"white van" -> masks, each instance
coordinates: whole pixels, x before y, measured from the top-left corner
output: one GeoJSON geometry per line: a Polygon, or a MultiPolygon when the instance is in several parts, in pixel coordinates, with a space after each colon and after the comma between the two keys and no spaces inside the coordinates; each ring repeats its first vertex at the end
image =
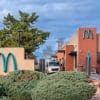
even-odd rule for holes
{"type": "Polygon", "coordinates": [[[60,63],[58,61],[54,61],[50,60],[52,61],[47,61],[46,64],[46,72],[48,73],[52,73],[60,71],[60,63]]]}

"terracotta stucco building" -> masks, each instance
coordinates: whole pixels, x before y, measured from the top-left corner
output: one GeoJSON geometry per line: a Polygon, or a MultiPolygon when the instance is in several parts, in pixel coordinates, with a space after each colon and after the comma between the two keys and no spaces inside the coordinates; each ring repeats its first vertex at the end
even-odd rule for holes
{"type": "Polygon", "coordinates": [[[72,38],[68,44],[64,45],[62,49],[60,50],[58,50],[57,54],[56,54],[59,61],[61,62],[62,66],[62,70],[70,71],[75,70],[85,70],[86,68],[86,59],[88,52],[91,54],[91,67],[92,71],[95,71],[97,66],[99,66],[100,64],[100,34],[97,34],[96,28],[79,28],[75,35],[72,38]]]}

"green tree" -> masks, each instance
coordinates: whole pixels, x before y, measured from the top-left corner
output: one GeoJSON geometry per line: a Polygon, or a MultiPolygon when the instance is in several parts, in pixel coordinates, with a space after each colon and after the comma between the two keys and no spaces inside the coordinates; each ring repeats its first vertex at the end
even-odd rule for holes
{"type": "Polygon", "coordinates": [[[33,12],[31,15],[26,12],[19,11],[19,19],[16,18],[9,13],[5,18],[4,16],[3,25],[4,23],[4,28],[0,30],[0,47],[24,47],[25,49],[25,53],[28,58],[32,57],[32,52],[36,50],[38,48],[39,48],[40,45],[43,44],[49,35],[50,34],[49,32],[45,32],[35,27],[34,25],[38,18],[38,15],[37,17],[36,13],[33,12]]]}

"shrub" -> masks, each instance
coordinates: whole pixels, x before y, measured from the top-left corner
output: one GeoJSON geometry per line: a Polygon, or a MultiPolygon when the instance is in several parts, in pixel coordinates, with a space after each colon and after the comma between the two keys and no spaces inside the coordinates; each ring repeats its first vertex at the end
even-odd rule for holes
{"type": "Polygon", "coordinates": [[[41,80],[45,77],[43,73],[30,71],[25,71],[21,70],[23,71],[17,71],[14,73],[10,73],[8,76],[8,80],[11,80],[12,82],[13,83],[9,84],[8,91],[8,95],[11,97],[16,95],[17,93],[25,91],[31,91],[31,89],[33,89],[39,82],[41,80]]]}
{"type": "Polygon", "coordinates": [[[1,98],[0,96],[0,100],[12,100],[10,98],[6,96],[2,96],[1,98]]]}
{"type": "Polygon", "coordinates": [[[31,93],[27,92],[24,92],[24,90],[21,94],[21,92],[17,94],[13,97],[12,96],[12,100],[32,100],[31,93]]]}
{"type": "Polygon", "coordinates": [[[6,96],[7,95],[5,87],[4,88],[3,84],[0,84],[0,96],[6,96]]]}
{"type": "Polygon", "coordinates": [[[32,89],[38,84],[40,80],[41,80],[46,76],[44,74],[39,72],[31,71],[21,70],[23,71],[10,72],[12,73],[8,74],[8,76],[7,76],[3,79],[1,76],[0,80],[1,80],[0,84],[3,84],[4,87],[6,91],[5,91],[7,95],[7,96],[12,97],[17,96],[15,95],[21,92],[22,93],[24,91],[29,92],[27,91],[31,91],[31,89],[32,89]]]}
{"type": "Polygon", "coordinates": [[[44,78],[44,74],[40,72],[33,71],[25,70],[20,70],[18,71],[9,73],[7,77],[8,79],[13,81],[14,82],[23,81],[27,81],[25,80],[29,81],[33,79],[36,80],[40,80],[44,78]]]}
{"type": "Polygon", "coordinates": [[[53,74],[50,75],[46,77],[48,81],[49,80],[55,80],[53,81],[62,80],[66,80],[76,82],[88,82],[88,79],[86,73],[82,72],[78,72],[70,71],[68,72],[60,72],[53,74]]]}
{"type": "Polygon", "coordinates": [[[94,94],[96,90],[95,88],[89,85],[88,86],[88,81],[87,77],[85,73],[77,72],[61,72],[57,73],[47,76],[47,78],[41,81],[36,87],[33,91],[32,94],[32,100],[41,100],[42,97],[42,100],[87,100],[91,98],[94,94]]]}

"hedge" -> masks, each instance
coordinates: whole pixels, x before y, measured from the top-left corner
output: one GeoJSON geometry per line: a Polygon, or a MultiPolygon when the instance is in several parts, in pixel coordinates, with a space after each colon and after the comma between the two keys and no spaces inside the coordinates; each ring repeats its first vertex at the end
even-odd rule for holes
{"type": "Polygon", "coordinates": [[[2,96],[1,98],[0,96],[0,100],[10,100],[12,99],[6,96],[2,96]]]}
{"type": "Polygon", "coordinates": [[[60,80],[66,80],[76,82],[88,82],[89,81],[87,76],[85,72],[77,72],[71,71],[67,72],[63,71],[61,72],[60,72],[53,74],[49,75],[45,78],[47,78],[47,80],[51,80],[55,81],[60,80]]]}
{"type": "Polygon", "coordinates": [[[0,100],[88,100],[93,96],[96,91],[96,89],[88,84],[88,79],[86,74],[81,72],[61,72],[49,75],[44,75],[43,73],[30,71],[26,71],[22,70],[23,71],[18,71],[10,73],[8,76],[0,76],[0,100]]]}
{"type": "Polygon", "coordinates": [[[4,77],[0,77],[0,81],[1,87],[3,85],[2,91],[4,91],[3,94],[4,97],[5,95],[5,93],[8,97],[12,97],[10,98],[17,96],[15,95],[19,95],[19,93],[28,92],[30,93],[31,90],[36,87],[36,86],[39,82],[41,80],[46,77],[45,76],[43,73],[32,71],[20,70],[22,71],[11,72],[13,73],[8,74],[8,76],[4,77]]]}
{"type": "Polygon", "coordinates": [[[32,100],[31,93],[29,92],[22,91],[24,92],[20,92],[11,98],[13,99],[11,100],[32,100]]]}
{"type": "Polygon", "coordinates": [[[87,77],[85,73],[77,72],[61,72],[47,76],[47,78],[41,81],[36,87],[33,91],[32,94],[32,100],[42,100],[40,99],[45,100],[88,100],[93,96],[96,91],[97,90],[93,87],[89,85],[88,86],[88,81],[87,77]]]}

